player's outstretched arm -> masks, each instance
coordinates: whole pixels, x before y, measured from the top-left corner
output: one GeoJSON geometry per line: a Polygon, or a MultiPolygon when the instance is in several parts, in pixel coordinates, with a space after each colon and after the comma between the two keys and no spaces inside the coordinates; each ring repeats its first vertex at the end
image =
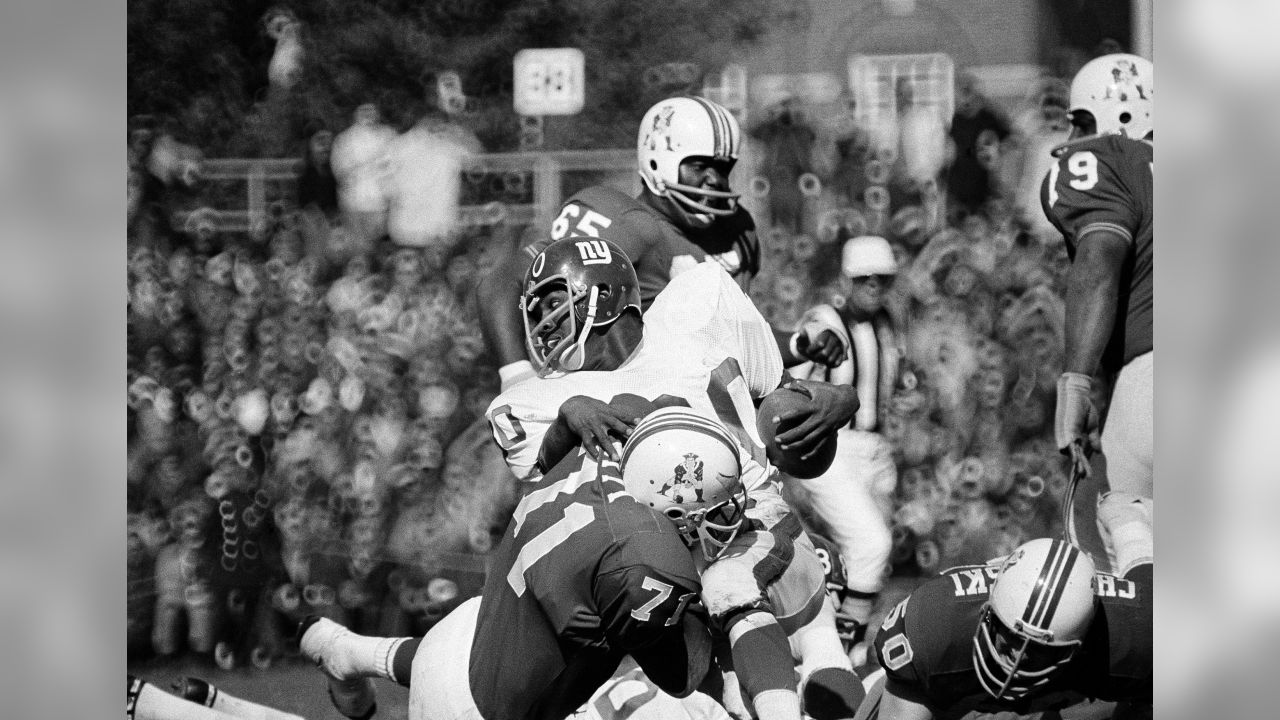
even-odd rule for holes
{"type": "Polygon", "coordinates": [[[672,632],[649,647],[632,651],[632,655],[651,681],[666,693],[678,698],[687,697],[701,686],[710,669],[712,650],[710,633],[704,614],[685,613],[680,623],[681,633],[672,632]]]}
{"type": "Polygon", "coordinates": [[[783,362],[783,366],[788,368],[811,360],[827,367],[835,367],[845,361],[846,353],[844,345],[836,334],[829,330],[823,331],[812,341],[804,331],[791,332],[776,328],[772,328],[783,362]]]}
{"type": "Polygon", "coordinates": [[[502,258],[487,275],[481,278],[476,289],[481,328],[485,341],[497,360],[504,390],[519,381],[534,374],[534,369],[528,360],[525,346],[523,321],[518,306],[522,290],[521,284],[530,259],[521,249],[514,249],[502,258]]]}
{"type": "Polygon", "coordinates": [[[849,385],[836,385],[824,382],[792,379],[788,378],[783,384],[809,396],[812,401],[805,407],[788,412],[778,418],[777,424],[784,425],[799,420],[796,425],[777,435],[776,440],[782,450],[790,452],[799,452],[802,459],[807,459],[808,453],[816,452],[830,433],[847,424],[852,420],[860,405],[856,389],[849,385]]]}
{"type": "Polygon", "coordinates": [[[583,395],[572,396],[562,404],[556,418],[544,436],[538,457],[538,466],[544,473],[554,466],[580,444],[593,459],[598,459],[603,455],[615,461],[621,460],[613,438],[624,442],[640,419],[635,411],[583,395]]]}

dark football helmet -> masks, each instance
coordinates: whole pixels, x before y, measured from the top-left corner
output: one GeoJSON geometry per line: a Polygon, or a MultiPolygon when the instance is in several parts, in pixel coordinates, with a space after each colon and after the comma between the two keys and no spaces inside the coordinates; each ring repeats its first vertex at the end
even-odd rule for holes
{"type": "Polygon", "coordinates": [[[623,250],[606,238],[570,237],[551,244],[535,257],[527,270],[520,304],[530,358],[541,375],[551,372],[572,372],[582,369],[586,359],[585,342],[592,329],[610,325],[629,308],[641,309],[639,285],[633,265],[623,250]]]}

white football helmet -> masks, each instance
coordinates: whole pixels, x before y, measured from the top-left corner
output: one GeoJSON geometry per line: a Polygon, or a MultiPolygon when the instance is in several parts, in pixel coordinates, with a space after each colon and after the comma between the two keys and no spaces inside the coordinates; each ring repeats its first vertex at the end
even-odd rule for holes
{"type": "Polygon", "coordinates": [[[1142,139],[1153,131],[1153,63],[1139,56],[1121,53],[1101,56],[1085,64],[1075,76],[1071,84],[1069,112],[1088,111],[1095,120],[1097,134],[1120,134],[1135,139],[1142,139]]]}
{"type": "Polygon", "coordinates": [[[685,407],[667,407],[650,413],[635,428],[623,447],[621,470],[624,485],[629,494],[671,519],[690,549],[699,544],[708,563],[714,560],[737,535],[744,521],[746,491],[740,480],[741,462],[737,442],[721,423],[685,407]]]}
{"type": "Polygon", "coordinates": [[[679,166],[687,157],[700,156],[736,162],[741,144],[741,133],[737,120],[721,105],[700,97],[674,97],[659,102],[647,111],[639,127],[637,147],[639,173],[648,189],[656,195],[674,200],[690,213],[717,216],[728,216],[735,212],[738,194],[680,184],[679,166]],[[712,207],[704,201],[713,199],[726,201],[727,207],[712,207]]]}
{"type": "Polygon", "coordinates": [[[1095,614],[1095,567],[1090,557],[1073,545],[1059,540],[1040,538],[1023,544],[1005,558],[982,611],[974,640],[973,663],[982,687],[997,700],[1016,700],[1049,681],[1056,670],[1068,662],[1082,643],[1095,614]]]}

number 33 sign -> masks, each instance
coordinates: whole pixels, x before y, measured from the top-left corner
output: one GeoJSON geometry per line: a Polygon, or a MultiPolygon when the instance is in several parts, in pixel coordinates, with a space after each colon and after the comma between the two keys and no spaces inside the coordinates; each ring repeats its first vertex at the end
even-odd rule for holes
{"type": "Polygon", "coordinates": [[[527,49],[519,51],[514,57],[514,109],[518,114],[530,116],[551,115],[572,115],[580,112],[584,105],[585,60],[582,51],[576,48],[554,48],[550,49],[527,49]]]}

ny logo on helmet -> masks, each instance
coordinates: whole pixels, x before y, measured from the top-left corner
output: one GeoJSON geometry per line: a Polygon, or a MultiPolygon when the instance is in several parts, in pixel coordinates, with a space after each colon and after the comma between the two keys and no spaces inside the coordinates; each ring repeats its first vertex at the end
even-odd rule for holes
{"type": "Polygon", "coordinates": [[[601,264],[609,264],[613,260],[611,251],[605,242],[598,240],[591,240],[587,241],[580,241],[575,243],[584,265],[601,264]]]}

